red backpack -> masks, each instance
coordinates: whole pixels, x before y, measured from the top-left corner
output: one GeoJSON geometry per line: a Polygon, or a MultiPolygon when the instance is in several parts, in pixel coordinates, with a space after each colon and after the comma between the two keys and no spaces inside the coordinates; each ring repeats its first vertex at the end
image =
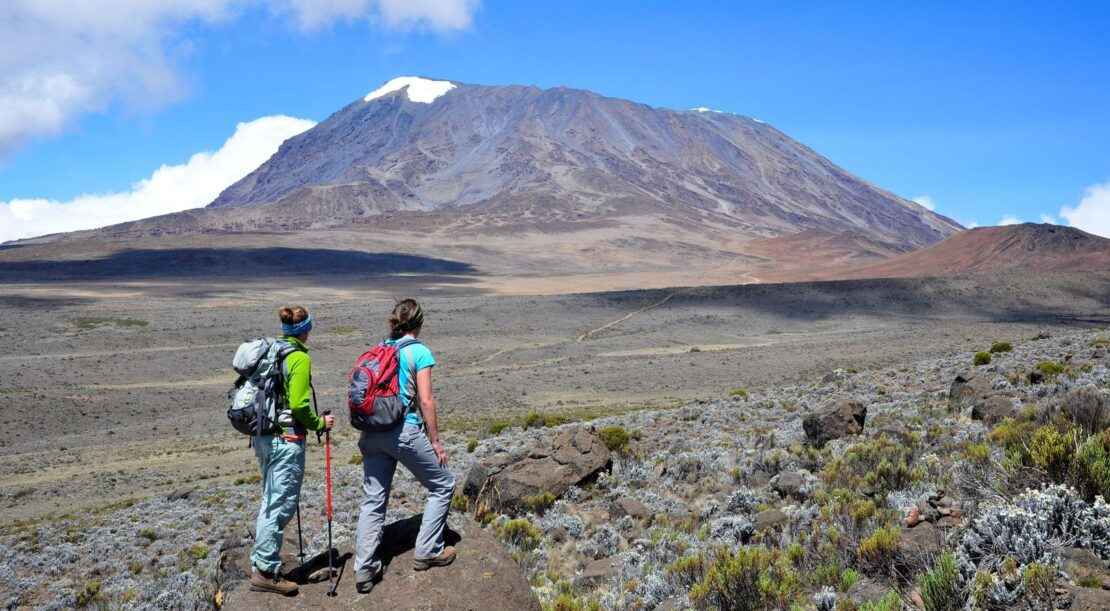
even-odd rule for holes
{"type": "Polygon", "coordinates": [[[359,356],[348,376],[348,405],[352,427],[364,431],[381,431],[390,430],[401,424],[407,412],[399,394],[399,350],[420,342],[412,339],[393,344],[381,343],[359,356]]]}

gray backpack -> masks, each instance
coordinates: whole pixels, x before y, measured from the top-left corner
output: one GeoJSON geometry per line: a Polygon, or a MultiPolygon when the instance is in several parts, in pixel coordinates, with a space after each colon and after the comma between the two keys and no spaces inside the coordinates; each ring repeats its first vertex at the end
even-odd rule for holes
{"type": "Polygon", "coordinates": [[[253,436],[272,434],[278,430],[278,420],[285,405],[283,366],[284,358],[299,349],[287,341],[270,338],[258,338],[241,343],[232,359],[232,367],[240,375],[229,393],[230,405],[227,416],[233,427],[241,433],[253,436]]]}

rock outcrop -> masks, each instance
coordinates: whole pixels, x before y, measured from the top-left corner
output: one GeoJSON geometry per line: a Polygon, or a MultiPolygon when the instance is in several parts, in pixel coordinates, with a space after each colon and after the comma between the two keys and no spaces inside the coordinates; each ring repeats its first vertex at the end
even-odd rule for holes
{"type": "Polygon", "coordinates": [[[533,506],[546,495],[561,497],[570,487],[588,482],[612,464],[610,451],[592,429],[587,427],[575,427],[561,430],[550,441],[531,450],[527,456],[516,458],[507,453],[500,453],[474,465],[468,473],[464,486],[464,492],[474,508],[484,503],[488,508],[503,512],[513,512],[533,506]]]}
{"type": "Polygon", "coordinates": [[[859,401],[847,400],[840,400],[822,412],[808,415],[803,421],[803,428],[810,443],[818,447],[823,447],[828,441],[851,435],[862,433],[868,409],[859,401]]]}
{"type": "MultiPolygon", "coordinates": [[[[217,598],[226,610],[253,610],[364,609],[368,608],[437,610],[448,609],[495,611],[540,610],[539,605],[520,568],[501,544],[472,520],[465,519],[461,531],[448,531],[448,542],[456,546],[458,557],[452,565],[419,572],[412,570],[412,550],[420,523],[420,515],[387,525],[383,541],[383,559],[386,564],[384,576],[370,594],[356,593],[353,562],[350,550],[338,550],[336,561],[340,574],[336,597],[328,597],[327,558],[324,554],[309,560],[305,570],[294,570],[290,576],[302,584],[296,596],[286,598],[277,595],[250,591],[247,580],[249,576],[249,548],[244,547],[226,550],[221,558],[222,575],[217,598]]],[[[295,539],[284,546],[285,567],[297,567],[295,539]]]]}

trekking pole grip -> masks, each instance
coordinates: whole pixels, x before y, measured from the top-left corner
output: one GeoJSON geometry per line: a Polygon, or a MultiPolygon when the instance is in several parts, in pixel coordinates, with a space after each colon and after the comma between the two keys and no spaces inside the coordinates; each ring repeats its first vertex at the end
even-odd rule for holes
{"type": "MultiPolygon", "coordinates": [[[[316,431],[317,436],[319,445],[323,443],[323,436],[325,433],[320,431],[316,431]]],[[[320,415],[321,417],[331,415],[331,410],[326,408],[320,415]]]]}

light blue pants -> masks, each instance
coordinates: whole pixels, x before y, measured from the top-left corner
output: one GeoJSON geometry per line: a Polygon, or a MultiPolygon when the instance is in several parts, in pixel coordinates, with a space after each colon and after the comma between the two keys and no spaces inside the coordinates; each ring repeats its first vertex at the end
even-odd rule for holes
{"type": "Polygon", "coordinates": [[[363,459],[364,478],[363,487],[365,495],[361,505],[357,528],[355,557],[356,581],[368,581],[380,572],[382,564],[377,552],[381,541],[390,491],[397,463],[403,464],[429,492],[414,552],[415,559],[428,559],[438,556],[444,549],[444,531],[455,484],[455,477],[446,467],[440,465],[429,440],[421,426],[406,422],[402,427],[383,432],[362,432],[359,444],[363,459]]]}
{"type": "Polygon", "coordinates": [[[296,512],[304,474],[305,462],[305,442],[290,442],[275,436],[262,436],[255,439],[254,447],[261,471],[262,497],[256,525],[255,542],[251,557],[253,566],[260,570],[271,573],[279,571],[281,567],[280,552],[283,540],[283,531],[296,512]]]}

